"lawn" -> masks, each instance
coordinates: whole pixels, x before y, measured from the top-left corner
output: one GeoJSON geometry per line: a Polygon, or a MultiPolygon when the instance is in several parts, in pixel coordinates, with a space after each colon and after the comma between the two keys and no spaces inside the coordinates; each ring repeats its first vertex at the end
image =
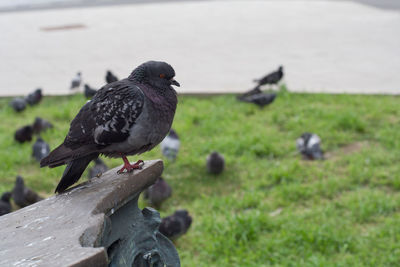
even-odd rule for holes
{"type": "MultiPolygon", "coordinates": [[[[394,266],[400,263],[400,121],[399,97],[390,96],[295,94],[283,90],[272,105],[262,109],[250,104],[237,102],[234,95],[196,97],[192,96],[180,96],[173,127],[181,137],[181,150],[175,163],[165,160],[164,177],[173,188],[173,196],[165,203],[160,211],[163,217],[180,208],[188,209],[193,218],[193,224],[189,232],[175,243],[183,266],[394,266]],[[321,137],[327,160],[314,162],[305,161],[296,153],[295,140],[305,131],[317,133],[321,137]],[[205,158],[213,149],[218,151],[226,157],[226,170],[219,176],[207,174],[205,167],[205,158]]],[[[15,129],[33,121],[36,115],[54,122],[55,128],[46,132],[41,136],[54,148],[61,143],[67,132],[70,121],[86,101],[82,95],[57,97],[45,97],[39,106],[31,107],[17,115],[8,105],[9,99],[0,99],[0,178],[0,192],[12,189],[16,174],[22,175],[29,186],[45,195],[51,195],[60,178],[64,168],[41,169],[31,157],[31,143],[19,144],[12,139],[15,129]]],[[[161,153],[159,147],[143,155],[143,159],[161,158],[161,153]]],[[[106,159],[107,164],[112,167],[122,164],[121,159],[106,159]]],[[[141,200],[140,207],[146,207],[145,203],[141,200]]],[[[133,162],[138,157],[129,157],[133,162]]]]}

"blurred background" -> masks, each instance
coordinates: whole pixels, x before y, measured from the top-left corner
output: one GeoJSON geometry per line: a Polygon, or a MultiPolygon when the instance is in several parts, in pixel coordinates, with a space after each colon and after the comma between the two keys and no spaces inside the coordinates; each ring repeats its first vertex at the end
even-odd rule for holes
{"type": "MultiPolygon", "coordinates": [[[[117,80],[125,78],[140,64],[149,60],[166,61],[174,67],[181,87],[177,88],[179,101],[169,141],[140,156],[143,160],[161,158],[166,162],[160,191],[165,190],[161,201],[152,201],[151,190],[140,201],[141,208],[151,205],[157,208],[164,219],[182,209],[186,210],[184,227],[173,240],[184,266],[397,266],[400,258],[400,115],[398,95],[400,91],[400,1],[394,0],[279,0],[216,1],[130,0],[0,0],[0,193],[8,192],[0,202],[8,213],[26,205],[18,200],[17,188],[29,187],[40,195],[33,202],[52,195],[65,167],[39,168],[38,159],[63,142],[72,119],[97,90],[109,82],[106,72],[111,69],[117,80]]],[[[99,174],[91,168],[96,166],[102,171],[122,165],[121,159],[102,158],[103,162],[93,162],[81,178],[80,183],[99,174]]],[[[135,162],[139,157],[133,156],[128,159],[135,162]]]]}

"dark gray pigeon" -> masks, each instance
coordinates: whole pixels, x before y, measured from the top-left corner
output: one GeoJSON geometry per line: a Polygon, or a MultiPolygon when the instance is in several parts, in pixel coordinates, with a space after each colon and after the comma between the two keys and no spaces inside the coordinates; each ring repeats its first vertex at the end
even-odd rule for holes
{"type": "Polygon", "coordinates": [[[23,143],[27,141],[31,141],[32,140],[33,132],[33,128],[31,125],[27,125],[22,127],[17,130],[16,131],[14,135],[15,140],[19,142],[19,143],[23,143]]]}
{"type": "Polygon", "coordinates": [[[162,153],[167,159],[171,160],[175,160],[179,151],[180,146],[180,142],[179,137],[176,132],[172,129],[171,129],[169,134],[163,140],[160,145],[161,147],[162,153]]]}
{"type": "Polygon", "coordinates": [[[11,212],[11,206],[10,202],[11,194],[10,192],[6,192],[2,194],[0,201],[0,216],[7,214],[11,212]]]}
{"type": "Polygon", "coordinates": [[[71,86],[70,88],[71,90],[75,89],[79,89],[82,79],[81,76],[81,72],[78,72],[74,78],[73,78],[71,82],[71,86]]]}
{"type": "Polygon", "coordinates": [[[302,154],[305,159],[314,160],[324,159],[323,152],[320,146],[321,144],[321,140],[319,136],[315,134],[306,132],[301,135],[301,137],[296,140],[296,144],[298,151],[302,154]]]}
{"type": "Polygon", "coordinates": [[[32,126],[33,127],[33,131],[35,134],[39,134],[44,131],[48,129],[53,128],[53,125],[48,121],[39,117],[36,117],[34,122],[32,126]]]}
{"type": "Polygon", "coordinates": [[[187,210],[177,210],[174,214],[167,217],[163,218],[161,223],[159,227],[159,231],[165,236],[172,240],[174,240],[178,238],[187,232],[190,227],[192,222],[192,218],[189,214],[187,210]]]}
{"type": "Polygon", "coordinates": [[[118,81],[118,79],[109,69],[106,74],[106,75],[105,79],[107,83],[110,83],[118,81]]]}
{"type": "Polygon", "coordinates": [[[43,199],[35,192],[29,188],[24,185],[24,181],[22,177],[21,176],[17,176],[16,180],[15,185],[12,192],[12,197],[14,201],[18,206],[22,208],[35,203],[43,199]]]}
{"type": "Polygon", "coordinates": [[[19,97],[15,98],[10,102],[11,107],[17,112],[19,112],[23,111],[26,107],[27,103],[25,99],[21,98],[17,98],[19,97]]]}
{"type": "Polygon", "coordinates": [[[25,99],[28,104],[32,106],[37,104],[41,101],[42,97],[42,90],[40,87],[33,92],[27,95],[25,99]]]}
{"type": "Polygon", "coordinates": [[[38,137],[36,142],[33,144],[32,151],[32,156],[39,162],[50,153],[50,148],[48,144],[40,137],[38,137]]]}
{"type": "Polygon", "coordinates": [[[162,202],[163,202],[170,197],[172,193],[172,189],[168,183],[161,177],[157,179],[157,181],[146,190],[144,192],[144,198],[152,205],[158,209],[161,207],[162,202]]]}
{"type": "Polygon", "coordinates": [[[94,160],[95,164],[89,171],[88,176],[89,176],[88,178],[90,179],[97,176],[102,174],[106,172],[108,169],[107,165],[100,159],[98,158],[94,160]]]}
{"type": "Polygon", "coordinates": [[[241,101],[255,104],[262,108],[267,105],[271,104],[275,99],[277,95],[278,94],[272,93],[257,93],[259,94],[254,94],[240,99],[241,101]]]}
{"type": "Polygon", "coordinates": [[[263,78],[254,80],[258,85],[256,86],[258,87],[269,84],[272,85],[277,84],[282,78],[284,74],[283,72],[283,68],[281,65],[278,70],[266,75],[263,78]]]}
{"type": "Polygon", "coordinates": [[[206,164],[208,172],[214,174],[220,174],[224,169],[225,162],[224,157],[220,154],[218,152],[214,151],[209,156],[208,154],[206,164]]]}
{"type": "Polygon", "coordinates": [[[240,100],[244,99],[245,98],[256,94],[260,94],[262,92],[260,88],[259,87],[255,87],[255,88],[248,91],[242,94],[237,96],[237,99],[240,100]]]}
{"type": "Polygon", "coordinates": [[[117,173],[122,173],[125,169],[129,172],[139,168],[143,165],[143,161],[140,160],[134,164],[129,163],[127,156],[139,154],[150,150],[160,143],[168,133],[172,124],[177,104],[177,97],[172,85],[180,86],[178,82],[174,80],[175,72],[173,68],[165,62],[149,61],[136,68],[128,78],[103,86],[92,99],[85,104],[71,123],[69,131],[63,143],[41,161],[41,167],[47,166],[51,168],[66,164],[67,166],[55,192],[63,192],[70,186],[78,181],[88,164],[102,154],[111,157],[122,157],[124,165],[117,173]]]}
{"type": "Polygon", "coordinates": [[[92,88],[87,84],[85,84],[84,87],[84,94],[86,98],[92,98],[96,93],[98,91],[92,88]]]}

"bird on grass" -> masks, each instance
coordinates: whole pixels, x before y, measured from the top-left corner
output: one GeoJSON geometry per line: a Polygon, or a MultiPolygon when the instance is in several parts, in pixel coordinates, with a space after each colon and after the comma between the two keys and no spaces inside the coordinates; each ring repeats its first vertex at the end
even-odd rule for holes
{"type": "Polygon", "coordinates": [[[179,151],[180,146],[180,142],[179,137],[176,132],[172,129],[171,129],[169,133],[164,139],[161,143],[161,147],[162,153],[164,156],[170,160],[175,160],[179,151]]]}
{"type": "Polygon", "coordinates": [[[44,131],[48,129],[53,128],[53,125],[48,121],[42,118],[38,117],[36,117],[34,122],[32,126],[33,127],[33,131],[35,134],[39,134],[44,131]]]}
{"type": "Polygon", "coordinates": [[[48,144],[40,137],[38,137],[36,142],[33,144],[32,151],[32,156],[39,162],[50,153],[50,149],[49,144],[48,144]]]}
{"type": "Polygon", "coordinates": [[[82,79],[81,74],[81,72],[78,72],[74,78],[72,79],[70,88],[71,90],[75,89],[79,89],[82,79]]]}
{"type": "Polygon", "coordinates": [[[192,218],[189,214],[187,210],[177,210],[174,214],[167,217],[163,218],[159,227],[159,231],[165,236],[172,240],[175,240],[187,232],[190,227],[192,222],[192,218]]]}
{"type": "Polygon", "coordinates": [[[216,174],[221,174],[224,169],[225,164],[225,160],[223,156],[217,152],[215,151],[213,152],[207,156],[206,163],[207,169],[209,173],[216,174]]]}
{"type": "Polygon", "coordinates": [[[28,104],[32,106],[37,104],[41,101],[42,97],[42,90],[40,87],[33,92],[27,95],[25,99],[28,104]]]}
{"type": "Polygon", "coordinates": [[[71,122],[69,131],[63,143],[41,161],[41,167],[49,166],[51,168],[67,164],[62,177],[55,191],[60,193],[64,191],[70,186],[78,181],[88,164],[102,154],[109,157],[122,157],[124,165],[117,173],[121,173],[125,170],[129,172],[142,167],[144,161],[140,160],[133,164],[129,163],[127,156],[139,154],[151,150],[162,141],[169,131],[173,120],[177,104],[177,97],[172,85],[180,86],[178,82],[174,80],[175,72],[173,68],[165,62],[149,61],[137,67],[128,78],[103,86],[96,94],[91,101],[87,102],[71,122]]]}
{"type": "Polygon", "coordinates": [[[284,74],[283,72],[283,68],[281,65],[278,70],[268,74],[267,75],[260,79],[256,79],[253,81],[257,83],[257,87],[255,88],[265,85],[269,84],[272,85],[276,84],[282,79],[284,74]]]}
{"type": "Polygon", "coordinates": [[[296,141],[296,144],[298,151],[302,154],[305,159],[313,160],[317,160],[324,159],[324,157],[323,152],[320,146],[321,144],[321,140],[319,136],[315,134],[306,132],[307,133],[303,133],[296,141]]]}
{"type": "Polygon", "coordinates": [[[17,112],[19,112],[23,111],[26,107],[27,103],[25,99],[17,97],[13,99],[10,103],[11,107],[17,112]]]}
{"type": "Polygon", "coordinates": [[[90,170],[89,168],[88,178],[90,179],[97,176],[101,175],[107,171],[108,169],[107,165],[100,159],[98,158],[94,160],[95,164],[90,170]]]}
{"type": "Polygon", "coordinates": [[[118,81],[118,79],[109,69],[106,74],[105,79],[107,83],[110,83],[118,81]]]}
{"type": "Polygon", "coordinates": [[[255,87],[255,88],[248,91],[242,94],[237,96],[237,99],[240,100],[244,99],[253,95],[254,95],[262,93],[261,89],[259,87],[255,87]]]}
{"type": "Polygon", "coordinates": [[[2,194],[0,201],[0,216],[7,214],[11,212],[11,203],[10,205],[11,192],[6,192],[2,194]]]}
{"type": "Polygon", "coordinates": [[[31,141],[32,140],[33,132],[33,128],[31,125],[27,125],[22,127],[18,129],[17,129],[14,135],[15,140],[20,143],[23,143],[27,141],[31,141]]]}
{"type": "Polygon", "coordinates": [[[92,88],[87,84],[85,84],[84,87],[84,94],[86,98],[91,98],[96,94],[97,90],[92,88]]]}
{"type": "Polygon", "coordinates": [[[15,185],[12,192],[12,197],[16,205],[17,205],[22,208],[35,203],[43,199],[35,192],[29,188],[25,186],[23,178],[21,176],[17,176],[16,180],[15,185]]]}
{"type": "Polygon", "coordinates": [[[157,208],[157,209],[161,207],[162,202],[163,202],[170,197],[171,197],[172,193],[172,189],[168,183],[161,177],[157,179],[157,181],[146,190],[144,192],[144,198],[152,205],[157,208]]]}
{"type": "Polygon", "coordinates": [[[240,99],[240,101],[251,103],[258,105],[261,108],[272,103],[275,99],[277,95],[276,93],[257,93],[259,94],[254,94],[240,99]]]}

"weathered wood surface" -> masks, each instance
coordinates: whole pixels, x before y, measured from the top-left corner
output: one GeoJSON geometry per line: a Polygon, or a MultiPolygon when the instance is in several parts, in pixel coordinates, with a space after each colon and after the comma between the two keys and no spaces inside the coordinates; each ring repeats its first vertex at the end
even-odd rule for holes
{"type": "Polygon", "coordinates": [[[146,161],[141,170],[136,170],[132,173],[116,174],[118,167],[107,172],[100,177],[81,184],[60,195],[56,195],[22,209],[0,217],[0,266],[107,266],[108,258],[106,249],[102,246],[104,229],[109,216],[130,201],[136,201],[138,196],[144,189],[153,184],[163,171],[163,162],[160,160],[146,161]]]}

